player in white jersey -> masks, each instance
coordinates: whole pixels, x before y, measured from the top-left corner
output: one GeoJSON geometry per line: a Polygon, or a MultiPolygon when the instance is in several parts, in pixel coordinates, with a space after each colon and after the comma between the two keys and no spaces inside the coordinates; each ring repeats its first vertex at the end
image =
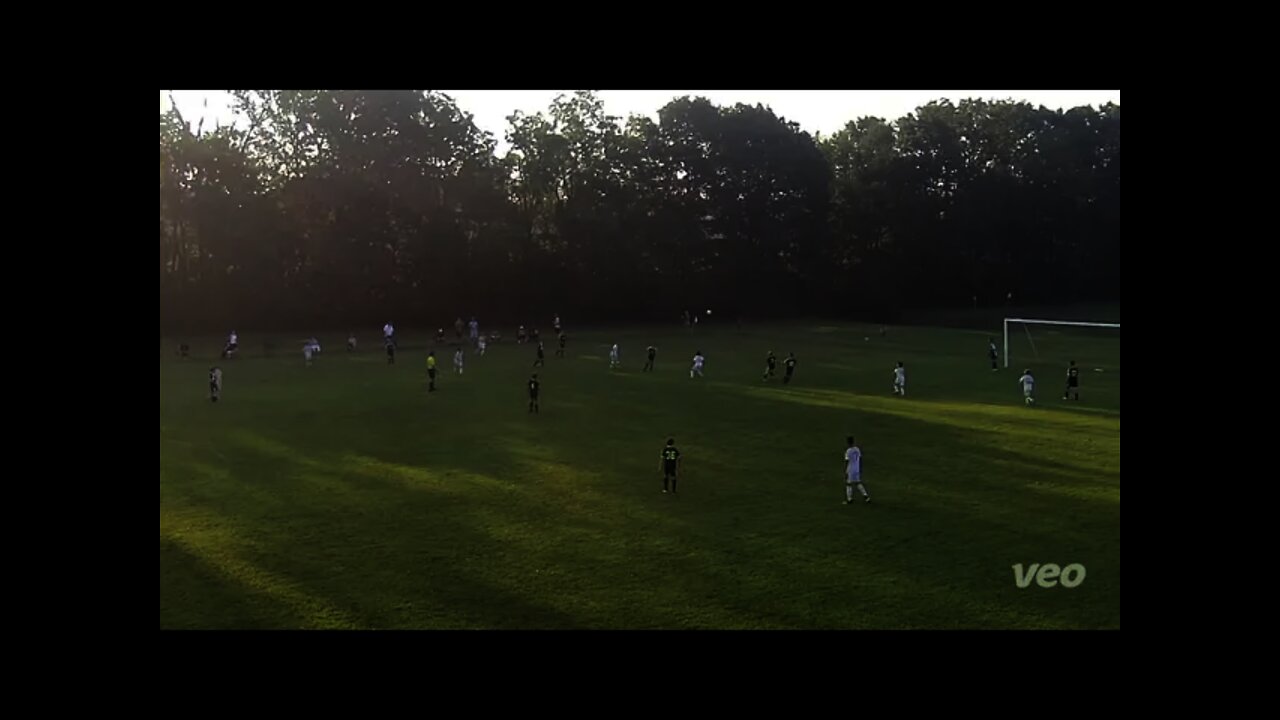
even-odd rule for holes
{"type": "Polygon", "coordinates": [[[703,376],[703,366],[705,359],[700,350],[696,352],[696,353],[693,359],[693,365],[690,371],[690,376],[691,380],[696,374],[699,378],[703,376]]]}
{"type": "Polygon", "coordinates": [[[307,366],[310,366],[314,355],[319,354],[320,350],[320,346],[317,339],[313,337],[303,341],[303,352],[305,361],[307,366]]]}
{"type": "Polygon", "coordinates": [[[485,336],[481,335],[478,339],[477,343],[480,356],[484,356],[487,346],[487,340],[485,336]]]}
{"type": "Polygon", "coordinates": [[[610,350],[610,368],[612,369],[620,366],[620,352],[619,345],[615,343],[610,350]]]}
{"type": "Polygon", "coordinates": [[[1034,390],[1035,382],[1030,369],[1026,369],[1018,382],[1022,385],[1024,393],[1025,404],[1029,406],[1034,404],[1034,390]]]}
{"type": "Polygon", "coordinates": [[[847,447],[844,457],[846,464],[846,504],[852,504],[855,485],[862,494],[866,503],[871,501],[869,494],[861,478],[861,462],[862,454],[860,449],[855,444],[853,436],[848,436],[847,441],[847,447]]]}
{"type": "Polygon", "coordinates": [[[473,317],[469,323],[469,335],[473,345],[477,343],[479,336],[479,325],[477,320],[473,317]]]}
{"type": "Polygon", "coordinates": [[[389,345],[394,342],[394,326],[389,322],[384,325],[383,331],[384,333],[384,342],[389,345]]]}
{"type": "Polygon", "coordinates": [[[347,341],[347,351],[352,352],[356,351],[357,347],[357,340],[354,332],[350,332],[347,341]]]}
{"type": "Polygon", "coordinates": [[[905,369],[903,364],[900,360],[894,370],[894,394],[905,397],[905,369]]]}
{"type": "Polygon", "coordinates": [[[233,330],[230,334],[222,355],[223,359],[231,359],[236,351],[238,350],[238,334],[233,330]]]}
{"type": "Polygon", "coordinates": [[[222,372],[219,367],[215,366],[211,368],[209,375],[209,383],[210,397],[211,401],[215,403],[219,401],[222,387],[222,372]]]}
{"type": "Polygon", "coordinates": [[[462,348],[458,348],[455,353],[454,358],[454,362],[455,372],[458,374],[463,374],[464,368],[464,356],[462,348]]]}

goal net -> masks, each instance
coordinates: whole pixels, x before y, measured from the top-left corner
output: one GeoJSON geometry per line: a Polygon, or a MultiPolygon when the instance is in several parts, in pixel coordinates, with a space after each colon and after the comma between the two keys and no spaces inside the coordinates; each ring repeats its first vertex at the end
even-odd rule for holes
{"type": "Polygon", "coordinates": [[[1120,368],[1120,323],[1050,320],[1019,318],[1005,318],[1004,322],[1003,365],[1008,369],[1012,363],[1020,367],[1065,368],[1070,361],[1075,360],[1083,377],[1100,373],[1113,374],[1117,380],[1120,368]]]}

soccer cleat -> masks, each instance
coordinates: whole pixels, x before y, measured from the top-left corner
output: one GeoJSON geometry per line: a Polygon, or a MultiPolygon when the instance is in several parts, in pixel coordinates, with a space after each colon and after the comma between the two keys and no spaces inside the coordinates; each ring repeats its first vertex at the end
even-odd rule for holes
{"type": "Polygon", "coordinates": [[[844,504],[849,505],[853,503],[854,502],[850,499],[847,499],[844,503],[844,504]]]}
{"type": "Polygon", "coordinates": [[[871,502],[871,498],[868,496],[866,496],[865,499],[865,503],[869,503],[871,502]]]}

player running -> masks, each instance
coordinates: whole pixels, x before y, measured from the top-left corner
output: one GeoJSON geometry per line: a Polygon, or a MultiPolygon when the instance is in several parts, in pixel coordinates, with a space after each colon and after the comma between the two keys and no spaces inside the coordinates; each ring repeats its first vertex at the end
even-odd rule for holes
{"type": "Polygon", "coordinates": [[[996,345],[993,339],[989,338],[988,356],[991,364],[991,371],[998,371],[998,354],[996,345]]]}
{"type": "Polygon", "coordinates": [[[767,382],[771,378],[775,376],[776,372],[777,359],[773,351],[770,350],[766,359],[766,369],[763,375],[762,379],[767,382]]]}
{"type": "Polygon", "coordinates": [[[693,379],[695,374],[699,377],[703,377],[703,367],[705,360],[705,358],[699,349],[696,353],[693,359],[693,365],[690,371],[690,378],[693,379]]]}
{"type": "Polygon", "coordinates": [[[222,359],[233,359],[235,353],[238,349],[238,334],[233,330],[229,335],[227,343],[222,353],[222,359]]]}
{"type": "Polygon", "coordinates": [[[536,353],[536,359],[533,367],[543,367],[545,357],[544,350],[544,345],[542,342],[538,342],[536,353]]]}
{"type": "Polygon", "coordinates": [[[462,348],[460,347],[455,351],[454,358],[455,373],[459,375],[463,374],[464,370],[464,354],[462,348]]]}
{"type": "Polygon", "coordinates": [[[565,357],[565,351],[567,340],[567,335],[562,331],[558,331],[558,342],[557,357],[561,358],[565,357]]]}
{"type": "Polygon", "coordinates": [[[894,369],[894,394],[900,396],[905,397],[905,370],[903,362],[899,361],[894,369]]]}
{"type": "Polygon", "coordinates": [[[620,352],[619,345],[615,342],[610,351],[610,369],[620,367],[620,352]]]}
{"type": "Polygon", "coordinates": [[[528,382],[529,402],[529,413],[535,414],[539,414],[539,397],[540,383],[538,379],[538,375],[534,372],[531,376],[528,382]]]}
{"type": "Polygon", "coordinates": [[[784,384],[789,384],[793,375],[797,361],[793,352],[789,352],[788,356],[784,363],[785,367],[785,371],[784,384]]]}
{"type": "Polygon", "coordinates": [[[1023,386],[1025,404],[1029,406],[1034,405],[1034,392],[1035,382],[1030,369],[1026,369],[1018,382],[1023,386]]]}
{"type": "Polygon", "coordinates": [[[653,371],[654,369],[656,354],[656,349],[653,345],[648,346],[646,351],[647,359],[642,371],[653,371]]]}

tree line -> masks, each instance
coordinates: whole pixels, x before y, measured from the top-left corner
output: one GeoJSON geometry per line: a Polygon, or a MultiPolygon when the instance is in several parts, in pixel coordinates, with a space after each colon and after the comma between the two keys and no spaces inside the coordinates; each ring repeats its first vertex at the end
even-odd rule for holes
{"type": "Polygon", "coordinates": [[[1057,111],[1018,102],[934,101],[897,120],[860,118],[829,137],[813,136],[761,105],[718,106],[703,98],[676,97],[652,117],[612,118],[594,93],[581,91],[557,98],[545,112],[509,116],[505,154],[448,95],[429,91],[234,91],[235,127],[192,128],[175,107],[160,115],[160,291],[162,332],[260,327],[362,327],[392,319],[400,325],[441,325],[462,314],[510,323],[561,314],[576,321],[676,319],[685,308],[715,308],[717,317],[843,316],[888,321],[910,308],[1119,300],[1120,233],[1120,106],[1057,111]]]}

